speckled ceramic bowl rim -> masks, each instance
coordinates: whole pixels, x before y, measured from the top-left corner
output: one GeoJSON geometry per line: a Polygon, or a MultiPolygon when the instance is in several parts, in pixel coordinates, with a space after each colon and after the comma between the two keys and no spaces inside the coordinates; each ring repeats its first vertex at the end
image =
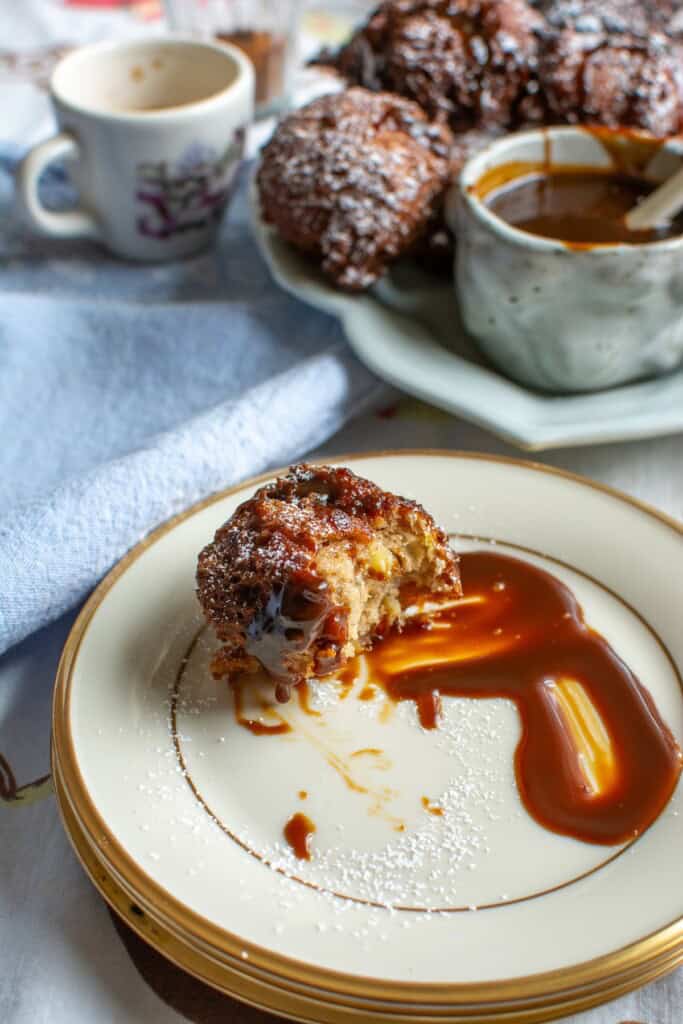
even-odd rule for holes
{"type": "Polygon", "coordinates": [[[660,141],[650,134],[629,129],[592,129],[579,126],[557,126],[531,129],[508,134],[487,146],[468,159],[462,169],[458,180],[451,190],[446,205],[446,218],[452,230],[458,230],[455,221],[458,201],[463,203],[475,217],[493,233],[508,243],[537,252],[560,252],[583,260],[599,258],[607,254],[648,251],[677,252],[683,249],[683,236],[639,245],[619,243],[597,245],[593,248],[572,250],[563,241],[545,238],[517,229],[492,212],[483,201],[473,193],[472,188],[481,178],[486,166],[493,156],[501,155],[523,141],[539,141],[543,143],[560,138],[569,139],[583,136],[619,138],[658,145],[680,157],[683,164],[683,141],[679,136],[660,141]]]}

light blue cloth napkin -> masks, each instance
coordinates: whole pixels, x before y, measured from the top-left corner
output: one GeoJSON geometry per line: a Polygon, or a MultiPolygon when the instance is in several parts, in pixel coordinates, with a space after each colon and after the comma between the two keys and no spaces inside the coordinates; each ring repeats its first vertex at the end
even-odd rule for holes
{"type": "MultiPolygon", "coordinates": [[[[217,250],[178,264],[149,267],[118,262],[95,247],[31,238],[12,214],[13,155],[0,155],[0,653],[80,601],[113,563],[152,527],[201,497],[269,467],[293,461],[323,442],[348,419],[378,400],[382,386],[352,357],[334,320],[291,299],[273,284],[251,238],[246,214],[245,179],[229,213],[217,250]]],[[[67,186],[56,172],[47,184],[48,197],[58,204],[67,186]]]]}

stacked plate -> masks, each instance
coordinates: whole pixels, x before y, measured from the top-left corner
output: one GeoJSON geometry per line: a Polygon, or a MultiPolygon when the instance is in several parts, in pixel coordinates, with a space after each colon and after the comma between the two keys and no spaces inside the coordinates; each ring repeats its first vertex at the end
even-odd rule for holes
{"type": "MultiPolygon", "coordinates": [[[[311,686],[308,701],[294,701],[278,710],[287,727],[269,731],[244,729],[239,719],[273,725],[265,696],[254,689],[236,709],[232,690],[214,683],[207,668],[215,643],[203,625],[194,594],[195,555],[254,486],[253,482],[211,499],[158,529],[114,569],[88,602],[67,643],[57,676],[53,728],[53,775],[65,826],[85,869],[104,897],[147,941],[183,968],[229,994],[287,1017],[311,1021],[366,1021],[541,1022],[597,1004],[657,977],[683,961],[683,896],[680,888],[683,824],[681,785],[655,823],[634,842],[615,847],[587,844],[546,831],[530,818],[519,799],[512,765],[520,727],[514,706],[503,700],[446,699],[440,729],[423,731],[411,704],[392,705],[360,676],[349,689],[334,679],[311,686]],[[285,822],[304,813],[314,827],[310,860],[299,858],[282,835],[285,822]]],[[[572,587],[588,618],[647,687],[679,744],[683,744],[683,636],[679,628],[683,527],[589,481],[525,463],[445,453],[400,453],[343,460],[384,487],[421,500],[462,550],[490,544],[544,567],[572,587]]]]}

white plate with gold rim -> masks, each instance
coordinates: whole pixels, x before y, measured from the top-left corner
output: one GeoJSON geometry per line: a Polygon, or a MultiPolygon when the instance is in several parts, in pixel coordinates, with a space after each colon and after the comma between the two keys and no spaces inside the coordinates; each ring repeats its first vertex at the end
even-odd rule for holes
{"type": "MultiPolygon", "coordinates": [[[[272,986],[268,987],[268,980],[246,970],[243,962],[236,968],[201,952],[186,936],[174,932],[150,912],[143,910],[137,897],[124,889],[99,859],[99,854],[88,842],[70,807],[64,792],[58,765],[53,760],[53,777],[58,804],[64,825],[79,858],[91,880],[116,912],[133,930],[175,964],[201,980],[228,994],[258,1006],[275,1006],[280,1014],[302,1017],[302,1001],[299,995],[279,989],[277,1004],[273,1003],[272,986]]],[[[583,989],[580,997],[575,993],[564,993],[552,998],[552,1003],[546,997],[537,1009],[530,1008],[508,1019],[540,1023],[618,996],[662,974],[668,967],[658,962],[643,973],[630,973],[627,977],[613,976],[608,986],[603,985],[597,992],[583,989]]],[[[378,1003],[373,1003],[371,1011],[365,1013],[364,1020],[377,1020],[399,1022],[411,1019],[410,1015],[399,1016],[394,1005],[392,1013],[383,1013],[378,1003]]],[[[328,1020],[331,1016],[316,1011],[316,1020],[328,1020]]],[[[433,1009],[427,1018],[423,1013],[419,1019],[436,1020],[433,1009]]],[[[482,1021],[486,1018],[480,1013],[475,1019],[482,1021]]],[[[450,1020],[455,1018],[451,1009],[450,1020]]]]}
{"type": "MultiPolygon", "coordinates": [[[[230,691],[213,683],[206,668],[214,642],[202,627],[193,588],[196,554],[254,485],[214,498],[160,529],[121,562],[87,604],[65,648],[55,697],[54,743],[63,789],[86,839],[102,862],[142,906],[213,962],[270,979],[259,1003],[306,1019],[337,1020],[355,1003],[377,1012],[459,1019],[493,1019],[506,1010],[522,1021],[533,1012],[566,1012],[674,966],[683,955],[683,904],[679,883],[683,836],[680,785],[656,822],[629,846],[599,846],[552,833],[533,821],[519,799],[512,760],[520,729],[514,706],[503,700],[444,699],[444,720],[436,731],[423,731],[411,703],[389,708],[380,695],[361,701],[362,679],[345,701],[333,680],[312,690],[313,716],[295,702],[280,710],[291,731],[258,737],[236,723],[230,691]],[[283,825],[300,810],[315,822],[311,861],[300,861],[283,839],[283,825]]],[[[678,667],[683,665],[683,639],[679,627],[683,538],[680,526],[595,484],[529,464],[444,453],[402,453],[353,458],[352,467],[381,485],[422,501],[464,550],[495,540],[497,549],[539,564],[571,587],[587,617],[647,686],[672,733],[683,743],[683,703],[678,667]]],[[[254,716],[272,720],[253,694],[254,716]]]]}

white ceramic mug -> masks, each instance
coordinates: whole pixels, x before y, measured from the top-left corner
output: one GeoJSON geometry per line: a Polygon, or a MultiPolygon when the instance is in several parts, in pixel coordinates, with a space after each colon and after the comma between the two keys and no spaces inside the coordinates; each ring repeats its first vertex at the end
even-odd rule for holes
{"type": "Polygon", "coordinates": [[[160,261],[187,256],[207,246],[214,238],[242,157],[245,131],[253,115],[254,75],[250,62],[236,47],[179,39],[166,39],[97,44],[75,51],[58,64],[51,78],[51,94],[60,133],[33,148],[18,171],[18,197],[31,224],[44,234],[66,238],[91,238],[102,242],[117,255],[135,260],[160,261]],[[46,165],[57,159],[66,159],[80,198],[79,208],[64,212],[48,211],[40,201],[37,182],[46,165]]]}
{"type": "Polygon", "coordinates": [[[503,221],[488,208],[477,187],[487,173],[506,164],[542,171],[548,164],[629,170],[654,182],[664,181],[683,165],[680,139],[663,142],[627,131],[573,127],[559,127],[517,133],[501,138],[467,161],[448,202],[448,219],[457,237],[456,280],[459,301],[466,328],[493,363],[513,379],[534,387],[559,393],[602,389],[667,372],[683,362],[683,237],[640,245],[614,244],[577,252],[562,241],[529,234],[503,221]]]}

